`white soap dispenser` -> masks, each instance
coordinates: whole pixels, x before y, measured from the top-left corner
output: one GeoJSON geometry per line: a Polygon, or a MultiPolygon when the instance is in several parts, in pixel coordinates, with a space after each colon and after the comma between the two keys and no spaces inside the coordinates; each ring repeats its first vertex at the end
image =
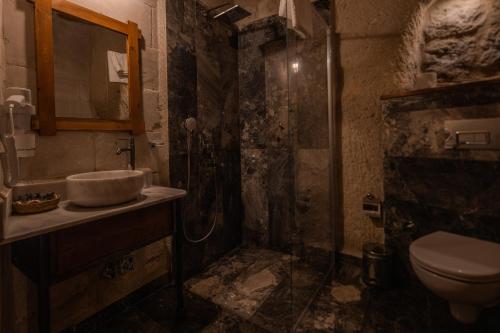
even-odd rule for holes
{"type": "Polygon", "coordinates": [[[36,134],[31,131],[31,116],[35,114],[35,108],[32,104],[32,99],[31,90],[23,88],[11,87],[6,89],[8,97],[3,105],[2,124],[0,128],[1,139],[4,146],[4,153],[2,158],[4,166],[4,178],[7,185],[12,187],[16,184],[19,176],[19,166],[18,157],[29,157],[34,155],[36,144],[36,134]]]}
{"type": "Polygon", "coordinates": [[[24,88],[12,87],[7,89],[7,91],[14,91],[7,99],[4,106],[7,108],[9,123],[8,125],[9,129],[5,131],[6,136],[10,135],[14,137],[17,154],[19,158],[34,156],[36,145],[36,134],[31,129],[31,118],[35,113],[35,108],[32,104],[32,97],[31,90],[24,88]]]}

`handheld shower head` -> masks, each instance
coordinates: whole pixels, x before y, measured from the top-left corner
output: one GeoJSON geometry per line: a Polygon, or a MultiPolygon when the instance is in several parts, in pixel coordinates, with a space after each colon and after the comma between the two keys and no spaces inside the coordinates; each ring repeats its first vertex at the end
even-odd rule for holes
{"type": "Polygon", "coordinates": [[[194,117],[190,117],[186,119],[184,123],[184,126],[189,133],[191,133],[196,130],[197,126],[197,122],[195,118],[194,117]]]}

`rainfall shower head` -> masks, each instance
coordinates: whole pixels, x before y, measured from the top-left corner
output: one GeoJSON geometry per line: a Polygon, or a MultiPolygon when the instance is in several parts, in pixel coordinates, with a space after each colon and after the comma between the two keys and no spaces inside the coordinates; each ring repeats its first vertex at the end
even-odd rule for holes
{"type": "Polygon", "coordinates": [[[251,15],[251,13],[239,5],[232,3],[227,3],[212,9],[208,11],[211,18],[225,21],[226,23],[233,24],[251,15]]]}

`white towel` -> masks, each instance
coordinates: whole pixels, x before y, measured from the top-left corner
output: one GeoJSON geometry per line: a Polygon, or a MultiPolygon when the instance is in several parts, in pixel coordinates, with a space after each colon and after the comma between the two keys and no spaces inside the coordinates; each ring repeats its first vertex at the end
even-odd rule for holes
{"type": "Polygon", "coordinates": [[[128,61],[127,54],[111,51],[107,50],[108,61],[109,81],[114,82],[128,84],[128,61]]]}
{"type": "Polygon", "coordinates": [[[287,18],[288,26],[292,29],[302,38],[312,37],[314,29],[313,28],[313,7],[310,0],[280,0],[279,16],[287,18]]]}

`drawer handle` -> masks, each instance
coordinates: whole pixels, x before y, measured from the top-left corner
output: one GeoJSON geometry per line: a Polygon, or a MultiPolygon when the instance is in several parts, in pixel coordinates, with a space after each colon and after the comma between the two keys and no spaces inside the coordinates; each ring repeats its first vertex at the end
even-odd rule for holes
{"type": "Polygon", "coordinates": [[[100,276],[104,279],[112,280],[131,272],[135,269],[134,258],[133,256],[129,255],[116,260],[111,261],[105,264],[104,268],[100,276]]]}

